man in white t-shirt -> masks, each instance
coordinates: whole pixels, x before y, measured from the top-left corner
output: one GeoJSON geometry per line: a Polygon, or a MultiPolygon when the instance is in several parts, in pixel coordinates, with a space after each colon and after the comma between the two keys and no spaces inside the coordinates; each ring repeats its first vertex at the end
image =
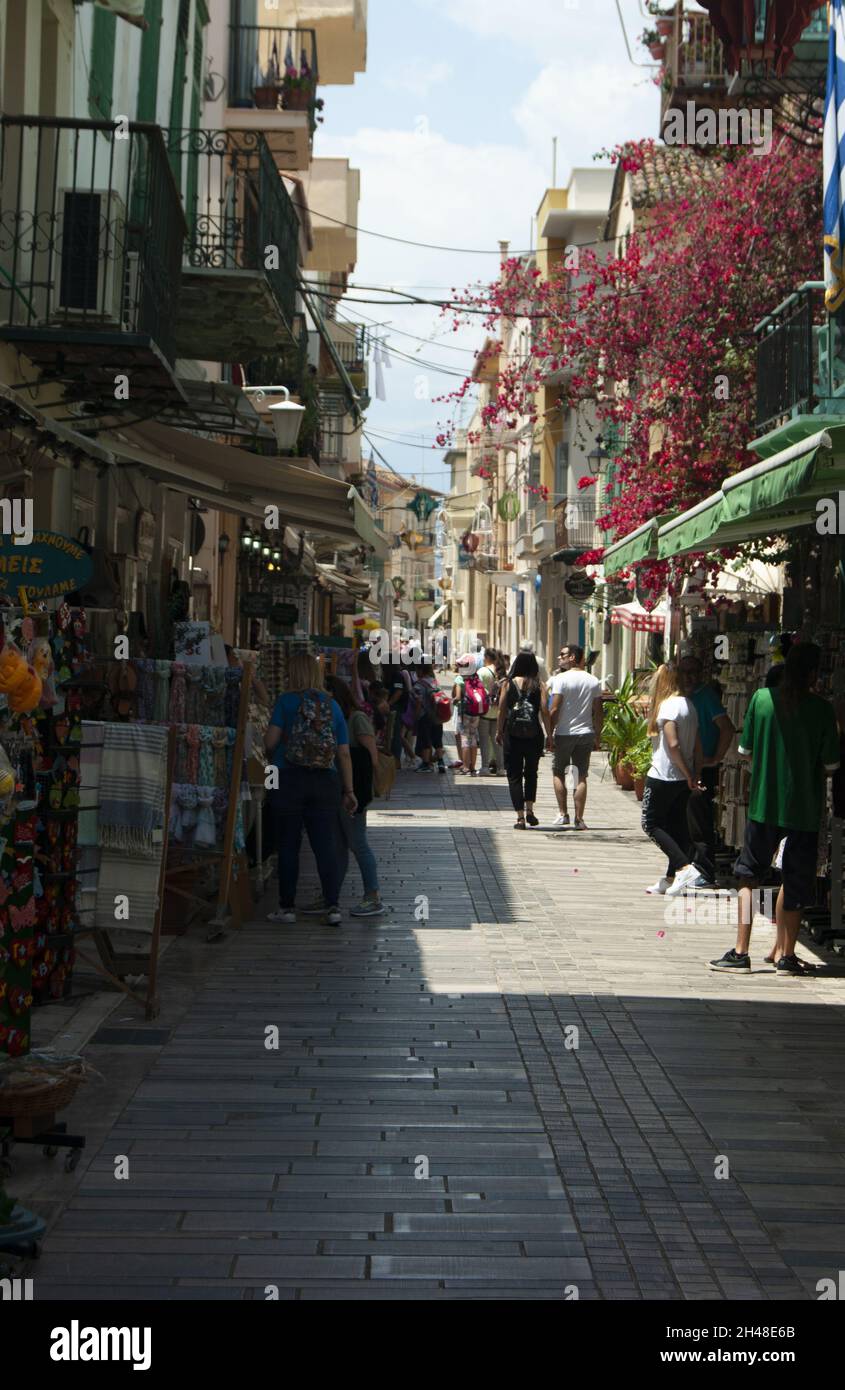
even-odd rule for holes
{"type": "Polygon", "coordinates": [[[561,652],[561,670],[549,682],[551,730],[548,746],[554,753],[553,776],[559,814],[553,825],[561,827],[570,825],[565,777],[568,765],[573,762],[577,773],[577,784],[574,796],[574,825],[579,831],[587,828],[584,822],[588,775],[591,752],[599,747],[603,723],[603,702],[600,681],[586,671],[584,648],[569,643],[561,652]]]}
{"type": "Polygon", "coordinates": [[[490,775],[498,775],[497,746],[495,740],[497,722],[499,713],[497,700],[498,680],[496,673],[497,652],[494,648],[485,648],[483,664],[478,668],[478,676],[487,694],[489,702],[488,711],[479,717],[479,731],[481,766],[482,770],[486,767],[490,775]]]}

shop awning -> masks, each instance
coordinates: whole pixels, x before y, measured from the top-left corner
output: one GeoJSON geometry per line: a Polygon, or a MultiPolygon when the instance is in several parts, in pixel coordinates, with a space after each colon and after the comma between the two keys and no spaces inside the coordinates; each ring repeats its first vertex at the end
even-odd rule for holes
{"type": "Polygon", "coordinates": [[[372,548],[377,558],[382,561],[387,559],[391,551],[391,544],[384,532],[378,525],[372,512],[355,488],[349,488],[347,495],[352,504],[354,522],[357,533],[363,542],[372,548]]]}
{"type": "Polygon", "coordinates": [[[656,633],[664,633],[667,613],[665,605],[659,605],[653,612],[648,612],[637,600],[628,603],[614,606],[611,610],[611,624],[622,626],[631,631],[642,631],[656,633]]]}
{"type": "Polygon", "coordinates": [[[615,542],[605,550],[602,560],[605,576],[616,574],[633,564],[655,556],[655,543],[659,521],[656,517],[649,520],[623,538],[615,542]]]}
{"type": "MultiPolygon", "coordinates": [[[[256,454],[150,421],[100,437],[116,457],[141,468],[147,476],[220,509],[261,517],[267,505],[279,506],[281,522],[343,544],[373,544],[382,536],[365,505],[356,494],[358,506],[347,483],[310,470],[290,460],[256,454]]],[[[384,554],[388,554],[387,540],[383,540],[384,554]]]]}
{"type": "Polygon", "coordinates": [[[819,497],[830,495],[845,486],[845,430],[845,425],[819,432],[724,480],[719,491],[661,526],[658,535],[658,557],[662,559],[698,551],[704,552],[740,543],[748,539],[812,524],[816,518],[815,504],[819,497]]]}
{"type": "Polygon", "coordinates": [[[345,573],[331,565],[317,562],[316,567],[316,573],[325,586],[337,593],[342,593],[359,600],[365,599],[369,596],[371,585],[368,579],[345,573]]]}
{"type": "Polygon", "coordinates": [[[37,446],[55,455],[65,466],[70,466],[84,456],[99,465],[114,465],[115,459],[109,450],[61,422],[52,418],[20,394],[5,384],[0,384],[0,428],[8,428],[20,436],[26,436],[28,432],[35,431],[35,442],[37,446]]]}

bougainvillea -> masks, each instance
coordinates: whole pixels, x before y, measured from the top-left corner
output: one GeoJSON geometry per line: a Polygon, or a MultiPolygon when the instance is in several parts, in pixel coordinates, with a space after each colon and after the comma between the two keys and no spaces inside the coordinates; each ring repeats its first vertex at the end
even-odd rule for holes
{"type": "MultiPolygon", "coordinates": [[[[454,302],[457,319],[477,322],[479,305],[489,310],[488,329],[499,333],[503,321],[531,318],[534,331],[528,360],[505,362],[482,422],[486,427],[511,427],[516,417],[536,418],[536,392],[550,373],[568,369],[559,400],[567,408],[592,400],[600,426],[614,425],[625,444],[615,463],[615,489],[597,523],[611,537],[621,537],[654,515],[682,510],[716,490],[724,477],[750,464],[747,444],[755,432],[755,352],[753,326],[801,282],[817,276],[821,260],[821,171],[819,150],[783,136],[766,155],[741,149],[715,150],[690,161],[683,194],[638,215],[636,228],[617,255],[611,246],[579,247],[578,276],[563,264],[547,278],[529,264],[514,259],[505,264],[500,280],[481,291],[476,286],[454,302]]],[[[656,592],[673,580],[665,564],[641,566],[639,584],[656,592]]],[[[611,157],[635,173],[652,142],[618,148],[611,157]]]]}

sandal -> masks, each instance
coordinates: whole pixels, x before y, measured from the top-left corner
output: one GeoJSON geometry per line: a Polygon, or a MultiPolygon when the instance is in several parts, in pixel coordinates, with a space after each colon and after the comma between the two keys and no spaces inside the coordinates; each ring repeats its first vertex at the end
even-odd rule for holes
{"type": "Polygon", "coordinates": [[[526,821],[529,826],[534,827],[539,825],[539,821],[537,817],[532,813],[526,813],[526,821]]]}
{"type": "Polygon", "coordinates": [[[524,819],[518,818],[514,824],[514,829],[521,830],[526,830],[526,823],[524,819]]]}

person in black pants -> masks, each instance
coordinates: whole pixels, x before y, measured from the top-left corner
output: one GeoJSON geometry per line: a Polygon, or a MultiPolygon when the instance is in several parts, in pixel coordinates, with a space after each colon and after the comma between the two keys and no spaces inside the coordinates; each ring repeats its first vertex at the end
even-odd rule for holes
{"type": "Polygon", "coordinates": [[[538,766],[550,731],[545,684],[540,680],[537,660],[533,653],[521,652],[516,658],[500,694],[496,741],[504,750],[504,762],[512,803],[517,815],[514,829],[525,829],[527,824],[535,827],[539,822],[534,813],[538,776],[538,766]]]}
{"type": "Polygon", "coordinates": [[[669,665],[661,665],[653,677],[648,732],[653,741],[652,762],[647,775],[642,806],[642,829],[667,856],[668,872],[646,891],[655,894],[671,896],[690,890],[702,871],[693,861],[687,823],[687,806],[691,793],[700,788],[698,775],[702,759],[701,744],[698,732],[698,717],[693,705],[682,693],[677,669],[669,665]]]}

